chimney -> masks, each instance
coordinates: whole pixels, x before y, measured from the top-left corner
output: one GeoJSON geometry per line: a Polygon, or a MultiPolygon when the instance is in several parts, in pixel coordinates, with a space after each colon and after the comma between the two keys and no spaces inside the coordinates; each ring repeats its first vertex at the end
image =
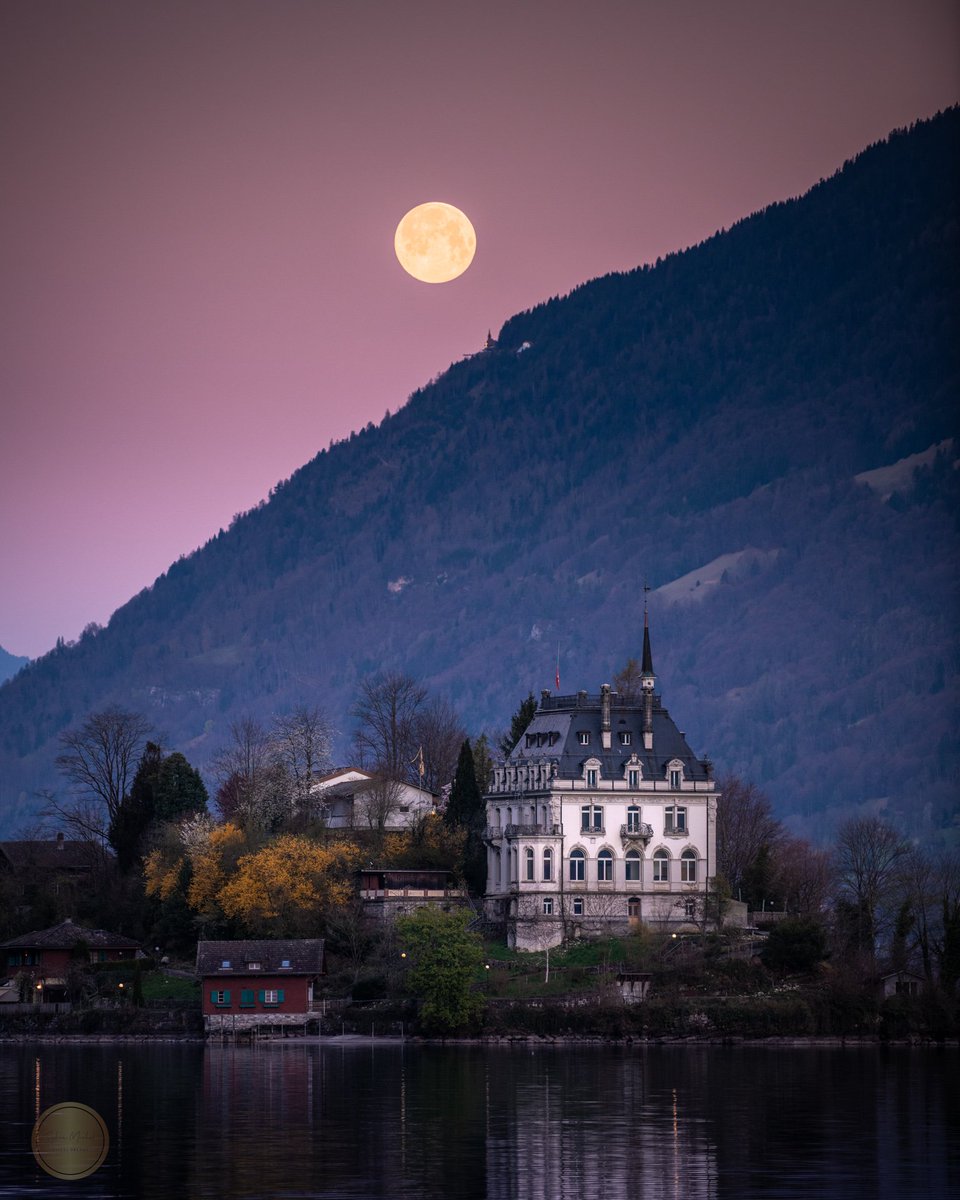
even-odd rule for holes
{"type": "Polygon", "coordinates": [[[64,835],[62,831],[57,833],[56,842],[56,848],[59,852],[64,850],[64,835]]]}
{"type": "Polygon", "coordinates": [[[650,752],[653,748],[653,722],[652,718],[653,706],[653,691],[645,690],[643,694],[643,741],[645,750],[650,752]]]}
{"type": "Polygon", "coordinates": [[[602,684],[601,689],[601,739],[603,750],[611,750],[611,689],[609,684],[602,684]]]}

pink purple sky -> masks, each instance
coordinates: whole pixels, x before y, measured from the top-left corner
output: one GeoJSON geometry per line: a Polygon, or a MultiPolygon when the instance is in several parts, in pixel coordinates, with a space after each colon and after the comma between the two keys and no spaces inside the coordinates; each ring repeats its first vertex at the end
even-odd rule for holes
{"type": "Polygon", "coordinates": [[[473,350],[511,314],[609,271],[633,267],[696,242],[772,201],[801,193],[870,142],[960,99],[960,10],[954,0],[482,0],[5,0],[0,9],[0,144],[3,166],[0,269],[0,646],[32,657],[99,621],[329,443],[401,406],[412,391],[473,350]],[[393,252],[394,227],[408,208],[436,198],[462,207],[477,228],[478,254],[465,276],[443,285],[420,284],[401,271],[393,252]]]}

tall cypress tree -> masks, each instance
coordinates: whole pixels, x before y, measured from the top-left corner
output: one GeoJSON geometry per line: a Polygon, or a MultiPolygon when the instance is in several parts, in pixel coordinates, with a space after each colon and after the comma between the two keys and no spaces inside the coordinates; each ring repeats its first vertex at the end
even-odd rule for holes
{"type": "Polygon", "coordinates": [[[504,757],[508,756],[516,745],[535,716],[537,704],[532,692],[522,701],[517,710],[512,716],[510,728],[500,739],[499,747],[504,757]]]}
{"type": "Polygon", "coordinates": [[[176,821],[206,810],[208,799],[207,791],[200,774],[180,752],[173,752],[164,759],[160,768],[156,785],[154,818],[159,821],[176,821]]]}
{"type": "Polygon", "coordinates": [[[157,784],[163,761],[162,748],[154,742],[147,742],[142,754],[129,792],[123,797],[109,826],[108,839],[116,854],[119,870],[125,874],[135,867],[139,861],[141,842],[155,815],[155,801],[157,784]]]}
{"type": "Polygon", "coordinates": [[[483,832],[486,820],[483,796],[477,782],[473,754],[469,739],[465,739],[461,748],[444,819],[448,825],[465,829],[467,834],[464,852],[464,879],[470,892],[479,896],[484,892],[486,884],[486,851],[483,839],[483,832]]]}
{"type": "Polygon", "coordinates": [[[206,809],[207,793],[199,772],[192,767],[183,755],[177,752],[164,756],[159,745],[149,741],[144,749],[130,790],[123,798],[109,827],[108,838],[117,855],[118,868],[126,874],[139,863],[145,836],[152,824],[179,820],[206,809]]]}

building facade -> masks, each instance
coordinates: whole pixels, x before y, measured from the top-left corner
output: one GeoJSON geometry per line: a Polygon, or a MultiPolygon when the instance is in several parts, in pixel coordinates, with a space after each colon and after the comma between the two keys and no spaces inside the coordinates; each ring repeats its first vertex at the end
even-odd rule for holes
{"type": "Polygon", "coordinates": [[[717,793],[710,763],[695,756],[656,694],[649,631],[645,620],[641,676],[636,694],[620,696],[605,683],[598,694],[553,695],[543,691],[535,716],[508,758],[494,768],[486,797],[487,890],[484,904],[488,919],[505,922],[508,944],[522,950],[546,949],[572,937],[626,932],[640,923],[675,932],[701,928],[710,915],[707,899],[715,870],[717,793]]]}
{"type": "Polygon", "coordinates": [[[369,866],[358,871],[358,892],[364,920],[374,928],[392,924],[398,917],[408,915],[423,907],[438,907],[446,911],[470,904],[466,890],[455,883],[454,872],[444,868],[398,869],[369,866]]]}
{"type": "Polygon", "coordinates": [[[200,941],[197,949],[196,972],[202,988],[202,1007],[205,1029],[208,1034],[304,1025],[317,1011],[314,995],[314,986],[325,972],[325,952],[323,939],[200,941]]]}

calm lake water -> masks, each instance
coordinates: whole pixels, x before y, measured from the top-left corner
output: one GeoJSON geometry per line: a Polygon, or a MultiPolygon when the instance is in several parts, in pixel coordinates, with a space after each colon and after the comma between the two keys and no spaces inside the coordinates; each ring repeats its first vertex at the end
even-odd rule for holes
{"type": "Polygon", "coordinates": [[[0,1197],[232,1197],[544,1200],[767,1198],[943,1198],[960,1196],[960,1050],[652,1046],[636,1047],[450,1048],[364,1042],[312,1044],[290,1042],[253,1047],[114,1045],[0,1046],[0,1197]],[[103,1167],[85,1180],[59,1183],[36,1167],[29,1138],[38,1112],[68,1099],[95,1107],[107,1123],[112,1145],[103,1167]]]}

